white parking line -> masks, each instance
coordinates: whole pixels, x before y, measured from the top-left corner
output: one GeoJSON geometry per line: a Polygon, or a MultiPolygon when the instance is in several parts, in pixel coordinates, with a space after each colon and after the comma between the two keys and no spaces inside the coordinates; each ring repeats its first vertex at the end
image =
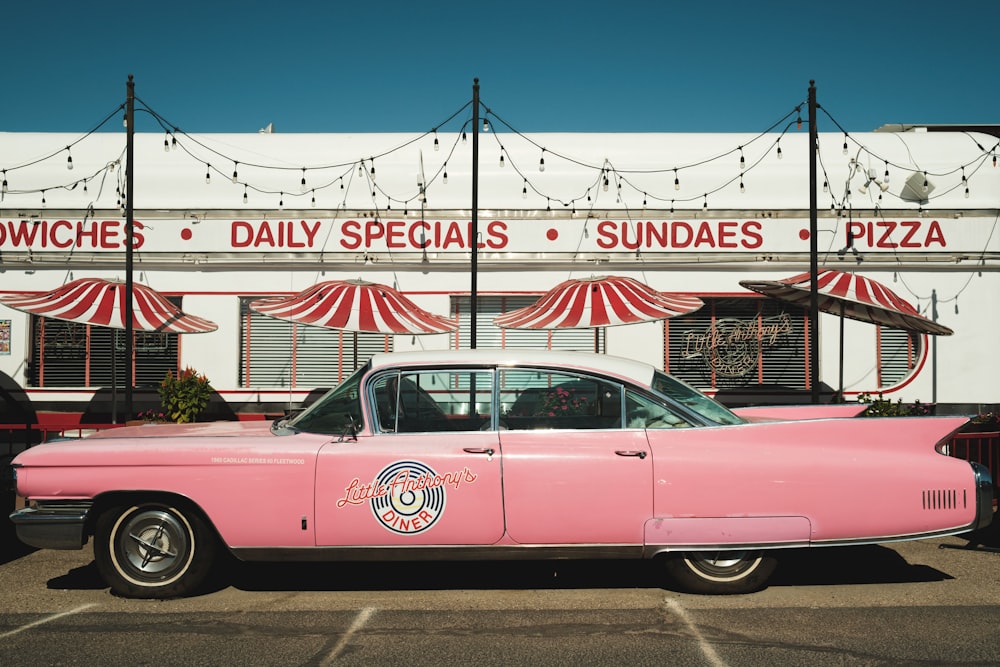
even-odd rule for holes
{"type": "Polygon", "coordinates": [[[321,664],[326,665],[330,665],[336,660],[352,638],[354,634],[363,628],[376,611],[376,608],[364,608],[358,614],[351,625],[334,648],[330,652],[321,664]]]}
{"type": "Polygon", "coordinates": [[[703,654],[710,664],[716,667],[726,667],[726,663],[722,660],[708,641],[706,641],[684,608],[674,600],[669,599],[665,602],[672,612],[682,620],[696,640],[703,654]]]}
{"type": "Polygon", "coordinates": [[[6,638],[17,634],[24,631],[64,617],[79,613],[93,607],[98,606],[97,603],[90,603],[65,612],[58,613],[38,620],[7,632],[0,635],[0,639],[6,638]]]}

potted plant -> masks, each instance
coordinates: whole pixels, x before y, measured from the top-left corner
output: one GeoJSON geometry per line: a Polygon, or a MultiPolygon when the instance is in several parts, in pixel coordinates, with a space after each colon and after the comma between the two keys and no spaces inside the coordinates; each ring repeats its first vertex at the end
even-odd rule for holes
{"type": "Polygon", "coordinates": [[[199,414],[206,408],[213,390],[206,376],[198,373],[193,369],[189,367],[177,373],[176,378],[169,370],[158,388],[162,407],[168,419],[178,423],[194,422],[199,414]]]}
{"type": "Polygon", "coordinates": [[[860,416],[873,417],[910,416],[926,416],[935,414],[935,405],[922,403],[919,399],[910,404],[904,404],[900,398],[895,402],[885,398],[880,391],[875,399],[868,393],[863,393],[858,396],[858,402],[869,405],[860,416]]]}

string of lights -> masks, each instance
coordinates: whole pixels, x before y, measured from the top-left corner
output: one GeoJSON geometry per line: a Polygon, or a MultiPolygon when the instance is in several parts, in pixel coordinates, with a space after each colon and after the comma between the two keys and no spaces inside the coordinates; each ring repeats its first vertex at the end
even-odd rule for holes
{"type": "MultiPolygon", "coordinates": [[[[794,125],[802,127],[800,103],[772,125],[751,139],[722,152],[684,163],[645,169],[591,163],[571,156],[568,152],[540,145],[531,137],[521,132],[485,105],[484,126],[488,132],[490,118],[509,131],[512,137],[534,146],[539,152],[538,172],[544,172],[546,156],[592,171],[597,176],[569,200],[546,191],[526,170],[516,163],[497,132],[492,133],[498,147],[501,165],[508,164],[521,178],[522,199],[530,193],[546,200],[549,211],[553,201],[575,211],[578,202],[594,203],[598,184],[605,193],[613,180],[616,186],[616,203],[620,203],[624,187],[643,198],[645,209],[651,201],[671,210],[698,202],[707,211],[709,197],[738,183],[740,192],[746,192],[746,176],[763,164],[765,156],[782,157],[781,139],[794,125]],[[709,188],[695,192],[682,192],[682,176],[685,171],[727,159],[739,154],[738,171],[709,188]],[[667,175],[673,186],[673,193],[640,186],[629,177],[638,174],[667,175]],[[757,158],[747,161],[749,146],[770,136],[768,147],[757,158]]],[[[454,156],[459,142],[453,143],[444,160],[439,162],[427,182],[417,184],[413,194],[390,193],[375,179],[376,161],[431,136],[435,152],[440,148],[439,131],[468,109],[471,103],[467,103],[429,131],[421,133],[388,150],[346,161],[298,166],[247,161],[235,158],[212,147],[170,122],[141,99],[136,97],[141,106],[136,110],[149,114],[165,132],[164,150],[180,150],[205,168],[205,181],[210,185],[214,176],[243,186],[243,204],[250,204],[250,193],[279,197],[279,208],[284,208],[285,197],[309,197],[311,206],[316,206],[316,193],[338,187],[343,193],[342,207],[349,192],[344,180],[355,171],[364,176],[374,205],[379,194],[385,199],[385,210],[392,210],[394,202],[408,211],[410,204],[418,199],[425,202],[429,185],[436,182],[447,183],[447,164],[454,156]],[[299,184],[282,190],[258,185],[249,178],[240,176],[240,168],[300,172],[299,184]],[[316,175],[335,170],[333,176],[325,175],[316,183],[316,175]],[[232,165],[231,175],[221,164],[232,165]]],[[[4,182],[3,193],[42,193],[57,188],[72,189],[95,178],[99,171],[80,179],[43,187],[11,189],[7,173],[39,164],[66,152],[67,164],[72,169],[72,147],[86,139],[106,124],[122,109],[122,104],[92,130],[68,145],[33,160],[1,168],[4,182]]],[[[941,178],[961,173],[961,179],[956,185],[928,195],[927,203],[960,187],[968,197],[971,178],[990,160],[996,162],[999,143],[988,149],[977,143],[980,153],[976,159],[943,171],[922,171],[925,187],[929,178],[941,178]]],[[[884,186],[890,177],[890,168],[905,174],[921,173],[920,168],[903,165],[883,157],[860,143],[823,109],[825,115],[844,135],[844,151],[853,143],[857,149],[856,161],[881,162],[883,167],[882,179],[871,173],[868,181],[884,186]]],[[[831,210],[850,208],[850,189],[839,199],[831,192],[829,171],[820,154],[824,179],[824,191],[831,194],[831,210]]],[[[464,142],[470,120],[465,119],[459,134],[464,142]]],[[[881,208],[882,196],[879,192],[877,207],[881,208]]]]}
{"type": "MultiPolygon", "coordinates": [[[[493,137],[501,166],[516,174],[522,200],[544,199],[546,212],[555,204],[576,214],[579,205],[589,220],[599,208],[601,198],[613,190],[616,206],[630,223],[640,207],[644,214],[651,205],[673,213],[677,209],[709,211],[710,197],[731,188],[746,192],[755,172],[770,159],[782,159],[782,139],[794,128],[802,129],[801,102],[761,132],[726,149],[702,157],[647,167],[616,164],[607,158],[600,162],[579,158],[560,146],[543,145],[518,129],[483,103],[482,131],[493,137]],[[561,162],[580,168],[585,177],[570,196],[549,191],[541,175],[561,162]],[[729,160],[733,170],[706,187],[691,188],[685,175],[708,165],[725,164],[729,160]],[[539,154],[536,168],[519,163],[514,154],[527,154],[514,142],[522,142],[539,154]],[[638,177],[655,177],[656,189],[638,181],[638,177]]],[[[281,210],[287,201],[308,197],[309,206],[317,207],[317,193],[336,191],[336,210],[347,210],[351,189],[364,187],[376,220],[401,207],[406,217],[412,208],[427,209],[429,187],[448,185],[448,167],[467,138],[472,118],[460,117],[472,108],[469,101],[431,129],[414,135],[392,147],[335,162],[314,161],[296,165],[251,160],[225,153],[170,122],[142,99],[136,97],[137,111],[149,115],[164,133],[163,147],[166,152],[178,151],[204,170],[206,185],[220,179],[242,187],[242,203],[249,207],[257,197],[276,199],[281,210]],[[424,173],[422,151],[420,174],[409,191],[392,191],[376,177],[376,163],[402,150],[428,140],[435,157],[428,175],[424,173]],[[292,173],[295,181],[284,189],[263,184],[253,176],[259,171],[292,173]],[[442,154],[440,133],[457,125],[452,143],[442,154]]],[[[827,156],[816,147],[823,180],[823,192],[830,194],[830,210],[839,225],[845,213],[850,220],[856,212],[871,209],[873,218],[885,220],[883,195],[891,179],[915,180],[920,208],[959,189],[968,199],[975,176],[991,162],[995,168],[1000,141],[988,148],[966,132],[979,153],[960,164],[937,170],[925,169],[914,161],[906,165],[867,146],[848,131],[822,106],[823,115],[843,135],[842,154],[850,158],[848,174],[840,196],[833,190],[827,156]],[[870,207],[855,205],[853,194],[868,195],[870,207]],[[863,182],[858,187],[851,183],[859,174],[863,182]],[[941,182],[932,192],[930,180],[941,182]]],[[[83,177],[41,186],[11,187],[17,173],[65,156],[67,171],[74,170],[73,149],[102,129],[126,107],[122,103],[85,134],[37,157],[0,167],[3,181],[0,202],[8,194],[24,195],[39,194],[44,208],[47,193],[56,189],[73,190],[82,185],[81,192],[89,198],[88,183],[99,178],[118,172],[118,207],[125,210],[122,152],[83,177]]],[[[87,215],[93,212],[92,200],[86,204],[87,215]]],[[[979,260],[984,261],[987,250],[985,246],[979,260]]]]}

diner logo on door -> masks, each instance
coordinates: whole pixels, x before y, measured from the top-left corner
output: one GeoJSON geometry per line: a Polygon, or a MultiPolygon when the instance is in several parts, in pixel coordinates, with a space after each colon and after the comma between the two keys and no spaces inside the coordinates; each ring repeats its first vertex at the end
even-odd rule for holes
{"type": "Polygon", "coordinates": [[[478,476],[467,467],[458,471],[439,474],[426,464],[415,461],[397,461],[383,468],[370,484],[362,484],[359,478],[354,478],[345,489],[345,496],[338,500],[337,508],[370,502],[371,510],[377,521],[390,531],[400,534],[416,534],[428,529],[438,521],[444,512],[446,501],[446,487],[459,488],[464,484],[475,482],[478,476]]]}

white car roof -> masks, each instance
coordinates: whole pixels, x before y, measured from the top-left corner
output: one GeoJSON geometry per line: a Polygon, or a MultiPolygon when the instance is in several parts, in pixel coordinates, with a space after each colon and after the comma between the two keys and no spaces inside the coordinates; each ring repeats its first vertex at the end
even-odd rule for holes
{"type": "Polygon", "coordinates": [[[526,349],[478,349],[474,350],[449,350],[385,353],[375,354],[371,359],[373,370],[388,367],[446,364],[457,365],[543,366],[557,369],[590,371],[631,381],[643,386],[650,387],[655,369],[652,365],[632,359],[592,353],[526,349]]]}

